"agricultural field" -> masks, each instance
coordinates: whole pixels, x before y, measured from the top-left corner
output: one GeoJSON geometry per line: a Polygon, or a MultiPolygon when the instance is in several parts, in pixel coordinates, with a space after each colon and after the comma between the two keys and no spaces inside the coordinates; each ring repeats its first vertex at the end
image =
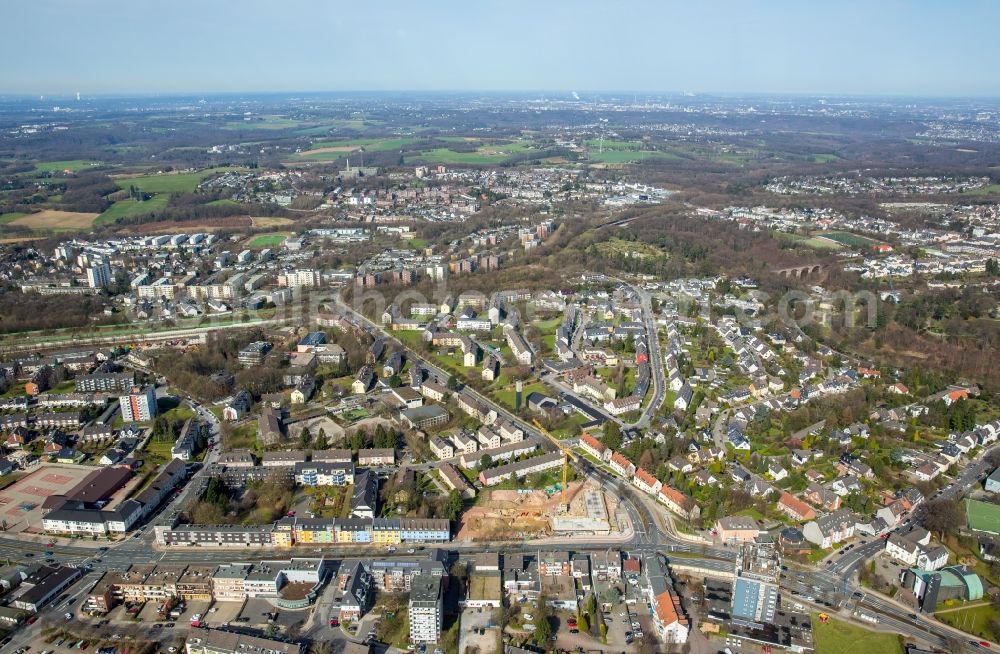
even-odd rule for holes
{"type": "Polygon", "coordinates": [[[96,218],[94,225],[114,224],[118,219],[159,211],[166,208],[169,196],[165,194],[158,194],[153,196],[148,200],[142,201],[131,199],[121,200],[116,202],[96,218]]]}
{"type": "Polygon", "coordinates": [[[818,615],[813,615],[812,619],[815,650],[816,654],[842,654],[847,651],[856,654],[903,654],[903,648],[898,634],[884,633],[876,632],[844,622],[832,619],[826,624],[820,622],[818,615]]]}
{"type": "MultiPolygon", "coordinates": [[[[500,163],[516,155],[531,153],[534,149],[529,142],[520,141],[503,144],[480,145],[475,151],[461,152],[446,148],[436,148],[412,154],[406,155],[405,162],[409,164],[418,162],[443,164],[484,165],[500,163]]],[[[454,141],[458,142],[467,141],[467,139],[456,137],[445,137],[437,140],[454,141]]]]}
{"type": "Polygon", "coordinates": [[[24,215],[9,222],[11,226],[43,230],[80,230],[90,228],[99,214],[95,213],[75,212],[51,210],[44,210],[36,213],[24,215]]]}
{"type": "Polygon", "coordinates": [[[12,222],[24,216],[29,215],[23,212],[13,212],[9,213],[0,214],[0,225],[7,224],[12,222]]]}
{"type": "Polygon", "coordinates": [[[225,129],[252,129],[273,130],[288,129],[300,126],[301,122],[276,115],[266,115],[264,116],[252,116],[247,119],[239,121],[231,121],[225,124],[225,129]]]}
{"type": "Polygon", "coordinates": [[[651,160],[674,161],[681,161],[682,158],[672,153],[657,151],[611,151],[605,150],[599,153],[595,148],[588,151],[589,161],[611,164],[619,164],[639,162],[651,160]]]}
{"type": "Polygon", "coordinates": [[[251,221],[252,227],[256,229],[282,227],[293,224],[294,221],[288,218],[280,217],[256,216],[252,216],[251,221]]]}
{"type": "Polygon", "coordinates": [[[684,160],[678,155],[671,152],[645,149],[649,146],[640,142],[616,140],[604,140],[592,139],[585,142],[588,157],[590,161],[613,164],[619,164],[650,160],[677,161],[684,160]]]}
{"type": "Polygon", "coordinates": [[[204,169],[196,172],[174,173],[167,173],[130,176],[120,176],[115,178],[115,183],[121,188],[126,189],[133,185],[147,193],[155,193],[193,192],[201,181],[214,174],[233,170],[230,168],[204,169]]]}
{"type": "Polygon", "coordinates": [[[412,137],[402,137],[400,138],[366,139],[357,139],[338,141],[327,141],[315,143],[311,149],[294,155],[296,160],[317,161],[333,161],[362,148],[370,152],[379,152],[397,150],[404,146],[416,143],[420,140],[412,137]]]}
{"type": "Polygon", "coordinates": [[[85,169],[102,165],[100,161],[84,160],[69,160],[65,161],[61,161],[45,162],[36,164],[35,169],[37,172],[46,173],[67,171],[74,172],[78,172],[85,169]]]}

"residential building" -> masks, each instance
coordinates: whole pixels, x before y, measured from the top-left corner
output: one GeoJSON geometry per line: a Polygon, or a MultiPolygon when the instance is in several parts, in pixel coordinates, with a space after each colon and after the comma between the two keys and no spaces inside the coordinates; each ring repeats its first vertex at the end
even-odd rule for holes
{"type": "Polygon", "coordinates": [[[133,386],[127,394],[119,397],[122,418],[126,422],[146,422],[151,420],[158,414],[154,387],[150,385],[145,387],[133,386]]]}
{"type": "Polygon", "coordinates": [[[441,576],[433,575],[417,574],[412,577],[410,585],[410,593],[408,610],[410,625],[410,641],[416,644],[427,643],[436,643],[440,639],[443,616],[443,581],[441,576]]]}

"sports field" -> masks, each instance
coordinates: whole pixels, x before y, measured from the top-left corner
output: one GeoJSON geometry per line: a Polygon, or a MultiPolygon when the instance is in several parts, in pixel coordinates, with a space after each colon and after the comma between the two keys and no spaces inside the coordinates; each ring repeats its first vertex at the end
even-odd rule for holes
{"type": "Polygon", "coordinates": [[[823,232],[816,234],[816,236],[831,240],[849,247],[869,247],[878,243],[877,241],[863,236],[847,232],[823,232]]]}
{"type": "Polygon", "coordinates": [[[42,504],[48,496],[66,494],[98,468],[86,466],[42,463],[29,474],[16,482],[0,491],[0,516],[7,524],[8,531],[20,532],[30,528],[36,529],[40,527],[42,516],[42,504]]]}
{"type": "Polygon", "coordinates": [[[280,247],[290,235],[286,233],[275,233],[273,234],[265,234],[256,236],[249,242],[248,246],[251,248],[269,248],[280,247]]]}
{"type": "Polygon", "coordinates": [[[969,528],[976,531],[994,534],[1000,534],[1000,506],[985,502],[969,499],[966,503],[969,528]]]}

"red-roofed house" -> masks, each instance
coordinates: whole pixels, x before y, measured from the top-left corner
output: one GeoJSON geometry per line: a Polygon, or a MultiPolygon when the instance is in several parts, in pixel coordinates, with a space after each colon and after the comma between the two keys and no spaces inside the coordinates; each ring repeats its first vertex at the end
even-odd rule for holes
{"type": "Polygon", "coordinates": [[[949,406],[956,401],[968,399],[968,391],[965,389],[960,389],[956,390],[953,390],[944,395],[942,399],[945,405],[949,406]]]}
{"type": "Polygon", "coordinates": [[[580,436],[580,447],[587,453],[601,461],[606,462],[610,459],[611,451],[599,440],[586,433],[580,436]]]}
{"type": "Polygon", "coordinates": [[[610,459],[609,466],[619,475],[627,479],[631,479],[634,475],[636,470],[636,466],[624,456],[619,453],[613,453],[610,459]]]}
{"type": "Polygon", "coordinates": [[[653,623],[660,640],[666,643],[687,643],[689,627],[687,619],[682,617],[679,607],[679,599],[668,590],[654,597],[655,607],[653,623]]]}
{"type": "Polygon", "coordinates": [[[693,498],[667,485],[663,485],[660,489],[656,499],[662,503],[672,512],[683,518],[691,520],[700,517],[700,508],[695,502],[693,498]]]}
{"type": "Polygon", "coordinates": [[[784,492],[778,502],[778,509],[794,520],[802,522],[815,519],[816,513],[812,507],[788,493],[784,492]]]}
{"type": "Polygon", "coordinates": [[[632,480],[633,485],[649,494],[656,494],[662,485],[660,481],[655,478],[652,474],[643,469],[638,469],[635,474],[632,480]]]}

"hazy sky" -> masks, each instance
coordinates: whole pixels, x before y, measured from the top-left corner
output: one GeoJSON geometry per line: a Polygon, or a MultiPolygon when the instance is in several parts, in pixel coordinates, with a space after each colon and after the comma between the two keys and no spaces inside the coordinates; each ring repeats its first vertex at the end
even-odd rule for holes
{"type": "Polygon", "coordinates": [[[62,94],[80,91],[84,94],[146,92],[414,90],[594,90],[1000,96],[1000,41],[994,34],[1000,19],[1000,2],[993,0],[924,1],[866,0],[646,0],[529,0],[482,1],[472,0],[352,0],[3,0],[0,10],[0,93],[62,94]]]}

